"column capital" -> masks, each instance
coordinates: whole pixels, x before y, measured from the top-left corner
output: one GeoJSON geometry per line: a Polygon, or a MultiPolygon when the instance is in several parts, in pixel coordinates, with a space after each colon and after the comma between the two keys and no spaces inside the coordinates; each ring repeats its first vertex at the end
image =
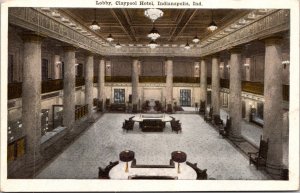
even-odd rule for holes
{"type": "Polygon", "coordinates": [[[242,52],[243,46],[242,46],[238,45],[240,46],[235,46],[228,49],[228,51],[232,54],[233,53],[240,54],[242,52]]]}
{"type": "Polygon", "coordinates": [[[100,56],[100,61],[103,60],[104,60],[104,61],[108,59],[104,56],[100,56]]]}
{"type": "Polygon", "coordinates": [[[203,59],[205,61],[210,59],[211,58],[210,55],[207,55],[200,57],[201,62],[203,59]]]}
{"type": "Polygon", "coordinates": [[[174,57],[170,56],[166,57],[165,56],[165,61],[172,60],[173,60],[174,57]]]}
{"type": "Polygon", "coordinates": [[[24,42],[42,42],[42,40],[47,36],[40,34],[39,34],[35,32],[25,32],[21,34],[21,38],[22,38],[24,42]]]}
{"type": "Polygon", "coordinates": [[[220,57],[220,53],[215,53],[210,56],[213,58],[219,58],[220,57]]]}
{"type": "Polygon", "coordinates": [[[66,46],[62,46],[63,50],[66,51],[74,51],[74,53],[77,49],[77,47],[70,45],[66,46]]]}
{"type": "Polygon", "coordinates": [[[267,45],[276,45],[274,44],[279,45],[282,43],[282,37],[280,36],[270,36],[272,37],[267,37],[261,40],[263,40],[266,46],[267,45]]]}
{"type": "Polygon", "coordinates": [[[93,52],[88,50],[84,50],[84,52],[83,52],[85,56],[95,56],[96,53],[93,52]]]}

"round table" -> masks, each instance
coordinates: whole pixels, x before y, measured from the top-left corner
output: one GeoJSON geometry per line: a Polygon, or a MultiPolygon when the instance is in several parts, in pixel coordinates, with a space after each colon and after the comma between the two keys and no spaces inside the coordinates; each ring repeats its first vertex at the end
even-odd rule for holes
{"type": "Polygon", "coordinates": [[[170,116],[166,115],[162,115],[158,116],[157,114],[156,117],[154,113],[154,115],[143,115],[139,114],[141,115],[137,115],[132,118],[133,121],[138,122],[142,122],[144,120],[148,120],[155,119],[155,120],[159,119],[163,122],[169,122],[173,119],[170,116]]]}
{"type": "Polygon", "coordinates": [[[179,180],[194,180],[198,177],[197,176],[196,172],[189,166],[185,163],[182,163],[180,167],[181,167],[181,173],[177,173],[177,163],[175,163],[175,168],[131,168],[131,162],[127,162],[129,163],[129,172],[125,172],[124,170],[125,166],[125,162],[120,162],[120,163],[111,169],[109,173],[109,177],[112,179],[122,180],[126,180],[130,178],[130,176],[137,176],[135,175],[142,176],[168,176],[177,178],[179,180]]]}

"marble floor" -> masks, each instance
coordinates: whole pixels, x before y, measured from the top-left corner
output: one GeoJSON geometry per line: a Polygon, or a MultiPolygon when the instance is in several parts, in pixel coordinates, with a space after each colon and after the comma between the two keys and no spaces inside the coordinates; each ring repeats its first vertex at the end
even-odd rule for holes
{"type": "Polygon", "coordinates": [[[98,166],[105,167],[111,161],[116,161],[120,152],[124,150],[129,149],[134,151],[137,163],[146,164],[168,164],[171,157],[171,151],[180,150],[187,153],[187,160],[194,163],[197,162],[200,169],[207,169],[208,178],[214,178],[218,180],[237,180],[241,179],[252,180],[259,180],[270,179],[270,177],[261,171],[256,170],[254,166],[250,166],[248,162],[248,158],[237,149],[219,135],[217,131],[204,121],[203,118],[196,114],[174,114],[173,116],[181,121],[183,132],[178,134],[172,132],[168,122],[163,133],[145,133],[141,132],[136,123],[133,131],[126,132],[122,130],[122,122],[131,116],[131,114],[106,113],[99,120],[62,153],[58,156],[35,177],[39,179],[90,179],[97,178],[98,170],[98,166]]]}

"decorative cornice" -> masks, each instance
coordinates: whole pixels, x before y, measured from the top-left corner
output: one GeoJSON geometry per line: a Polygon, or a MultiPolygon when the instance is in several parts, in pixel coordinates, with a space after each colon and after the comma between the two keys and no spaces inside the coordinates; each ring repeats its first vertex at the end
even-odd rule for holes
{"type": "MultiPolygon", "coordinates": [[[[201,45],[186,51],[183,47],[171,47],[160,46],[155,49],[151,49],[143,45],[135,46],[125,46],[119,49],[113,47],[97,37],[92,32],[88,31],[80,24],[64,15],[58,19],[48,12],[48,13],[43,12],[40,8],[22,8],[16,7],[9,9],[9,23],[16,25],[28,30],[31,30],[66,43],[101,55],[110,56],[122,55],[123,56],[175,56],[196,57],[205,56],[222,51],[230,47],[242,44],[276,33],[288,30],[290,26],[290,15],[288,9],[268,10],[256,10],[250,13],[246,16],[234,22],[226,27],[222,30],[203,41],[201,45]]],[[[58,15],[60,14],[58,10],[58,15]]]]}
{"type": "Polygon", "coordinates": [[[100,54],[104,52],[104,46],[96,40],[91,37],[88,37],[80,33],[70,26],[52,18],[52,17],[42,12],[41,10],[33,8],[21,8],[18,7],[14,8],[9,8],[9,23],[22,27],[28,30],[31,30],[36,32],[61,41],[74,46],[96,53],[100,54]]]}
{"type": "MultiPolygon", "coordinates": [[[[259,19],[253,21],[248,24],[244,24],[241,28],[231,32],[232,33],[228,33],[230,28],[230,27],[224,29],[224,34],[228,34],[219,38],[215,37],[210,38],[215,40],[210,43],[202,45],[201,56],[209,55],[229,48],[235,46],[243,44],[272,34],[284,31],[289,30],[290,26],[290,15],[288,9],[279,9],[277,10],[270,10],[263,12],[256,11],[256,14],[260,13],[259,19]]],[[[218,34],[214,35],[218,37],[218,34]]]]}

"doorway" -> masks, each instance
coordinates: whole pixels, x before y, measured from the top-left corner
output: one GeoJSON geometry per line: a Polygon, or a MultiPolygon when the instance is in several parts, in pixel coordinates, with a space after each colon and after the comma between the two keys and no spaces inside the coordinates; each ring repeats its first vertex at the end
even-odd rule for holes
{"type": "Polygon", "coordinates": [[[191,105],[191,90],[189,89],[180,89],[180,105],[182,106],[186,106],[190,107],[191,105]]]}

